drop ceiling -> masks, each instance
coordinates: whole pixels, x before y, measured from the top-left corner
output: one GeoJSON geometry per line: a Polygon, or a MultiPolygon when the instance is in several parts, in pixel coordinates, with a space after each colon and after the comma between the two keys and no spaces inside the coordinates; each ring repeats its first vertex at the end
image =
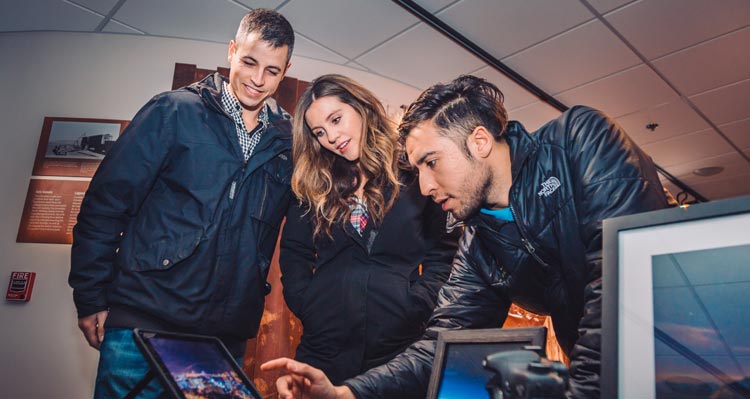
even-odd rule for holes
{"type": "MultiPolygon", "coordinates": [[[[584,104],[599,108],[617,120],[658,165],[710,200],[750,194],[750,0],[416,0],[417,4],[565,105],[584,104]],[[723,172],[712,176],[694,175],[695,168],[722,166],[723,172]],[[659,124],[653,131],[645,127],[650,124],[659,124]]],[[[3,0],[0,6],[0,32],[66,31],[170,37],[222,43],[229,42],[243,13],[255,7],[275,8],[289,19],[298,35],[295,56],[356,68],[402,83],[405,98],[414,98],[415,94],[436,82],[447,81],[461,74],[474,74],[490,80],[503,90],[511,118],[521,121],[532,131],[560,112],[538,98],[394,2],[382,0],[3,0]]],[[[665,181],[674,194],[682,190],[665,181]]]]}

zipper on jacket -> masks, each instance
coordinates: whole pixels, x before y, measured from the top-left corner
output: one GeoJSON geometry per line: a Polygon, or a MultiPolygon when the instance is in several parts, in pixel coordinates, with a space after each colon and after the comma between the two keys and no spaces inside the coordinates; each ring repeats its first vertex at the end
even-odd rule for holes
{"type": "Polygon", "coordinates": [[[229,199],[232,200],[234,199],[237,182],[236,181],[232,181],[229,194],[229,199]]]}
{"type": "Polygon", "coordinates": [[[521,241],[525,248],[528,253],[539,263],[544,266],[548,266],[548,264],[541,259],[536,253],[536,250],[529,240],[525,238],[525,235],[523,231],[519,222],[521,220],[517,216],[516,212],[512,206],[510,206],[511,213],[512,213],[521,237],[521,241]]]}

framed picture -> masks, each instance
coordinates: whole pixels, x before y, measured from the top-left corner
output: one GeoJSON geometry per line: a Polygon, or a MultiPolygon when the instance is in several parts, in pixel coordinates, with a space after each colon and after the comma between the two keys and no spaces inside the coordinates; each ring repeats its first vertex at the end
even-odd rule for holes
{"type": "Polygon", "coordinates": [[[546,344],[547,329],[542,326],[532,328],[512,328],[451,330],[441,331],[438,336],[434,361],[428,388],[427,399],[436,399],[483,398],[489,396],[484,384],[494,375],[483,368],[482,362],[486,356],[498,352],[522,349],[526,346],[537,346],[543,349],[546,344]]]}
{"type": "Polygon", "coordinates": [[[32,174],[39,176],[55,176],[92,177],[97,167],[129,122],[125,120],[68,118],[57,117],[45,117],[32,174]]]}
{"type": "Polygon", "coordinates": [[[603,293],[601,394],[603,398],[613,397],[638,399],[688,397],[750,397],[750,335],[748,330],[750,315],[750,197],[742,197],[677,208],[657,211],[605,220],[603,224],[603,293]]]}

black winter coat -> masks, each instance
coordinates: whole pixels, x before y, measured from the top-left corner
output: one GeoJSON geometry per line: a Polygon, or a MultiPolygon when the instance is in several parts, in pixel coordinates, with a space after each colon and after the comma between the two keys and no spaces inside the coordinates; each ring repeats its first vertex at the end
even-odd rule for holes
{"type": "Polygon", "coordinates": [[[510,122],[505,135],[511,151],[512,183],[509,200],[516,222],[505,222],[480,214],[470,219],[463,234],[451,277],[439,294],[438,303],[424,337],[387,364],[346,382],[358,399],[379,398],[424,398],[433,359],[437,332],[447,329],[500,327],[513,300],[533,312],[551,315],[556,336],[571,361],[571,397],[599,397],[601,302],[602,219],[643,212],[666,207],[666,200],[652,160],[636,146],[617,125],[596,110],[578,105],[529,135],[518,122],[510,122]]]}
{"type": "Polygon", "coordinates": [[[222,337],[235,355],[242,355],[245,340],[256,335],[264,305],[264,297],[269,289],[266,278],[282,220],[292,196],[290,187],[291,165],[291,117],[269,99],[269,125],[248,162],[244,161],[233,120],[223,109],[221,102],[222,78],[216,73],[191,86],[157,95],[140,110],[98,168],[83,201],[75,228],[69,279],[80,318],[110,308],[107,325],[113,327],[145,327],[185,331],[222,337]]]}
{"type": "Polygon", "coordinates": [[[446,233],[446,214],[433,202],[420,194],[416,178],[403,187],[398,198],[379,226],[368,223],[362,237],[348,223],[332,225],[332,240],[322,235],[313,243],[310,216],[299,206],[291,205],[282,236],[280,262],[285,298],[290,309],[301,319],[304,328],[296,358],[324,370],[333,383],[337,383],[388,361],[420,337],[435,305],[438,291],[448,277],[460,232],[446,233]],[[419,274],[420,263],[424,273],[419,274]]]}

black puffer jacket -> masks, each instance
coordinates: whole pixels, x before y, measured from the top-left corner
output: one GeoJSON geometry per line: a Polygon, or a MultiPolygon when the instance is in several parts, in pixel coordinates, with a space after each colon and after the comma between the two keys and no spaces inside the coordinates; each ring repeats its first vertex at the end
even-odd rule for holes
{"type": "Polygon", "coordinates": [[[468,220],[450,278],[439,294],[438,303],[424,337],[390,362],[345,382],[359,398],[424,398],[434,355],[434,341],[440,329],[487,328],[501,326],[513,301],[534,312],[551,315],[558,340],[571,360],[571,397],[599,397],[602,219],[663,208],[667,204],[653,162],[612,121],[596,110],[578,105],[532,134],[528,134],[520,124],[510,121],[505,138],[510,146],[513,182],[510,191],[510,203],[516,223],[500,221],[484,214],[468,220]]]}

